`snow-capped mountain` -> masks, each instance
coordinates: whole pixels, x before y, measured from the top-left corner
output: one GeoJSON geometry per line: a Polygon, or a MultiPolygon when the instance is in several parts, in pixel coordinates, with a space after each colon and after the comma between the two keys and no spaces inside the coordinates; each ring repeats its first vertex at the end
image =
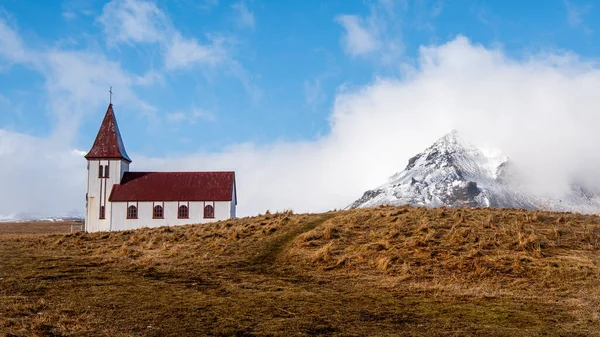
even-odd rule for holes
{"type": "Polygon", "coordinates": [[[82,215],[77,212],[71,212],[62,216],[49,216],[36,213],[21,213],[4,215],[0,214],[0,222],[38,222],[36,221],[44,222],[67,221],[83,221],[84,219],[83,215],[82,215]]]}
{"type": "Polygon", "coordinates": [[[518,187],[514,177],[514,171],[506,156],[499,152],[479,149],[461,139],[455,130],[440,139],[424,151],[410,159],[406,168],[390,177],[389,182],[375,189],[366,191],[363,196],[350,205],[351,208],[372,207],[383,204],[437,207],[443,206],[450,207],[484,207],[517,208],[583,212],[588,213],[600,213],[600,195],[591,192],[580,186],[572,185],[570,193],[560,198],[534,195],[518,187]]]}

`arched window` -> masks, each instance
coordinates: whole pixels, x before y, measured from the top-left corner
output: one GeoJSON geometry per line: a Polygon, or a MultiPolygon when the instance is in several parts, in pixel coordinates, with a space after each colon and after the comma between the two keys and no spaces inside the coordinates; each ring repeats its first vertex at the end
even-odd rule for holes
{"type": "Polygon", "coordinates": [[[162,219],[164,215],[163,212],[163,208],[161,205],[157,205],[154,207],[153,218],[158,219],[162,219]]]}
{"type": "Polygon", "coordinates": [[[214,218],[214,209],[212,205],[206,205],[204,208],[204,218],[214,218]]]}
{"type": "Polygon", "coordinates": [[[187,206],[183,205],[181,205],[178,210],[178,218],[182,219],[186,219],[189,218],[189,211],[187,206]]]}
{"type": "Polygon", "coordinates": [[[137,219],[138,216],[137,211],[137,207],[132,205],[128,207],[127,214],[127,219],[137,219]]]}
{"type": "Polygon", "coordinates": [[[104,178],[109,178],[109,165],[105,165],[104,168],[104,178]]]}
{"type": "Polygon", "coordinates": [[[100,206],[100,210],[99,219],[105,219],[105,206],[100,206]]]}

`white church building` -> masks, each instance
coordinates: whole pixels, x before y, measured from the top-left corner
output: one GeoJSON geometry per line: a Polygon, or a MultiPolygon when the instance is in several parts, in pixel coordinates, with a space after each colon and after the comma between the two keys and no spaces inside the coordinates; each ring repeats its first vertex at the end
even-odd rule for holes
{"type": "Polygon", "coordinates": [[[235,217],[237,201],[235,177],[235,172],[129,172],[129,166],[132,162],[125,150],[114,113],[112,104],[109,104],[106,114],[91,150],[86,154],[87,164],[87,183],[85,231],[90,232],[124,230],[140,228],[173,225],[196,224],[228,219],[235,217]]]}

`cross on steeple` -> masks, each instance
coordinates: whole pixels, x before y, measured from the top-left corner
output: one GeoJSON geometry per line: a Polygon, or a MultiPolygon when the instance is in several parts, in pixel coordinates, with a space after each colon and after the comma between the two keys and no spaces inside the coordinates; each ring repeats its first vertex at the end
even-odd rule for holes
{"type": "Polygon", "coordinates": [[[110,86],[109,89],[110,96],[109,97],[109,103],[112,104],[112,86],[110,86]]]}

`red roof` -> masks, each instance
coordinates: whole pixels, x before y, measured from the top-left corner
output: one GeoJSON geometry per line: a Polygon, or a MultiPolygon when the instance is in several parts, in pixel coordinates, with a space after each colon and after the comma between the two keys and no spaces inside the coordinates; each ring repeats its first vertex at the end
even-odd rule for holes
{"type": "Polygon", "coordinates": [[[124,175],[120,185],[114,185],[109,198],[110,202],[143,201],[232,201],[232,193],[235,188],[235,172],[126,172],[124,175]]]}
{"type": "Polygon", "coordinates": [[[116,120],[112,106],[110,103],[94,143],[91,149],[84,158],[89,159],[122,159],[131,162],[131,160],[126,153],[116,120]]]}

